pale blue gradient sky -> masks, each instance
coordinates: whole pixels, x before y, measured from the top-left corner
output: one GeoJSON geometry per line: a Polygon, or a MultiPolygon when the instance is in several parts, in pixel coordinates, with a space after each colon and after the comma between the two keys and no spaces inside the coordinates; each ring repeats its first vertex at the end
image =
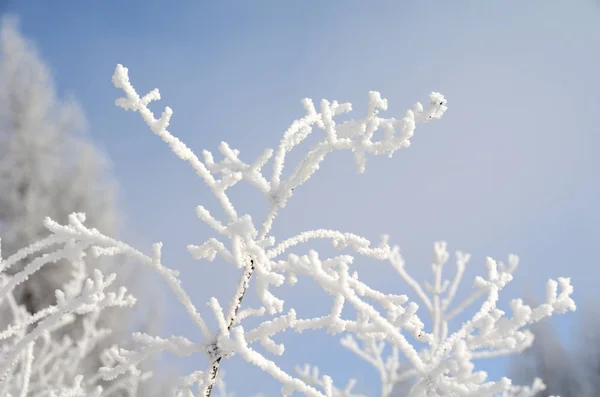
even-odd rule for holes
{"type": "MultiPolygon", "coordinates": [[[[175,157],[138,117],[113,106],[118,93],[109,80],[117,62],[129,67],[133,84],[141,94],[158,86],[163,98],[156,111],[168,105],[175,109],[170,130],[195,150],[214,150],[222,139],[242,150],[242,159],[251,160],[265,147],[273,147],[290,122],[304,114],[299,101],[305,97],[352,102],[361,115],[369,90],[379,90],[390,102],[389,114],[400,115],[417,100],[424,101],[430,91],[441,91],[449,101],[449,110],[442,120],[418,129],[412,146],[389,159],[369,159],[366,175],[356,176],[350,154],[332,155],[314,178],[296,193],[273,232],[282,238],[308,228],[322,227],[358,232],[373,239],[386,232],[401,247],[417,278],[426,277],[432,241],[446,238],[451,250],[460,249],[473,253],[469,276],[482,272],[485,254],[502,260],[510,252],[518,253],[522,260],[515,284],[507,289],[505,298],[529,291],[541,298],[546,278],[571,275],[578,300],[598,299],[599,262],[595,247],[600,247],[597,170],[600,75],[600,3],[590,0],[475,1],[423,3],[346,1],[342,2],[176,2],[120,1],[86,2],[64,0],[51,4],[28,0],[9,3],[8,10],[20,16],[23,33],[34,40],[55,73],[60,92],[73,94],[86,110],[93,138],[106,150],[113,161],[130,232],[146,242],[164,241],[166,262],[182,271],[184,285],[201,308],[209,296],[229,297],[237,278],[235,271],[219,263],[197,263],[189,259],[184,245],[203,242],[211,234],[194,216],[194,207],[201,203],[216,209],[215,202],[190,168],[175,157]]],[[[358,377],[360,390],[372,394],[378,389],[375,372],[319,335],[303,346],[288,344],[289,356],[281,361],[288,370],[293,362],[313,361],[342,385],[348,377],[358,377]]],[[[234,359],[228,365],[231,386],[240,397],[260,391],[277,396],[279,385],[234,359]]],[[[404,286],[383,266],[357,264],[363,277],[387,290],[404,291],[404,286]]],[[[197,340],[197,333],[170,296],[164,334],[179,333],[197,340]]],[[[264,213],[260,196],[243,189],[233,196],[241,211],[264,213]]],[[[567,339],[575,315],[556,323],[563,340],[567,339]]],[[[494,379],[504,373],[505,361],[485,365],[494,379]]],[[[198,358],[183,361],[183,370],[199,369],[198,358]]],[[[308,310],[317,298],[306,294],[300,308],[308,310]]],[[[299,340],[286,334],[281,340],[299,340]]]]}

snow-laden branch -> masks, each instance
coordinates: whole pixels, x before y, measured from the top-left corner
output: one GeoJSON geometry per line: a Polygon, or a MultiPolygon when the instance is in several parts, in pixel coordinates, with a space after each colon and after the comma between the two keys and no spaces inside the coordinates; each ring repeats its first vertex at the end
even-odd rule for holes
{"type": "MultiPolygon", "coordinates": [[[[351,111],[351,104],[322,100],[318,112],[311,99],[302,100],[307,115],[293,123],[283,136],[277,148],[265,150],[254,162],[248,163],[241,160],[239,151],[222,142],[218,147],[224,159],[216,162],[211,152],[204,150],[202,161],[182,142],[168,131],[172,110],[167,106],[158,120],[148,106],[149,102],[161,99],[157,88],[144,96],[138,94],[130,82],[127,68],[118,65],[113,76],[113,84],[124,91],[125,96],[116,101],[117,105],[127,110],[137,111],[155,134],[165,141],[176,155],[190,164],[220,202],[228,223],[219,220],[199,205],[196,215],[219,235],[199,245],[189,245],[188,249],[195,258],[213,260],[218,255],[226,261],[243,270],[237,289],[226,311],[213,301],[211,305],[219,323],[219,331],[211,333],[207,330],[204,320],[195,310],[174,279],[174,273],[169,273],[170,284],[200,329],[204,339],[196,343],[214,346],[210,357],[213,362],[209,367],[208,384],[199,386],[205,395],[209,395],[221,361],[226,350],[222,347],[229,343],[229,349],[254,363],[265,363],[263,356],[247,347],[246,336],[259,341],[268,351],[281,353],[283,348],[269,339],[275,328],[266,324],[247,335],[241,333],[241,323],[247,315],[240,307],[251,278],[255,279],[256,291],[263,307],[252,313],[256,315],[275,315],[283,311],[283,301],[275,296],[269,288],[281,286],[286,279],[292,283],[296,273],[303,269],[283,266],[276,259],[290,246],[315,238],[333,238],[335,244],[350,244],[363,253],[369,252],[376,256],[385,255],[377,249],[369,251],[360,237],[327,230],[308,232],[266,251],[277,242],[269,233],[279,209],[285,207],[293,192],[314,174],[328,153],[334,150],[349,150],[353,152],[358,173],[365,171],[367,155],[386,155],[390,157],[398,150],[409,146],[417,124],[440,118],[446,110],[446,101],[440,93],[431,93],[428,108],[418,103],[401,118],[384,118],[379,115],[389,106],[378,92],[370,92],[366,115],[359,119],[336,124],[335,117],[351,111]],[[245,181],[258,189],[269,202],[270,209],[260,228],[256,227],[250,215],[237,213],[226,191],[241,181],[245,181]],[[284,179],[283,172],[287,154],[317,129],[323,130],[324,135],[284,179]],[[263,175],[262,168],[273,159],[271,176],[263,175]],[[377,141],[373,139],[375,131],[383,129],[383,137],[377,141]],[[234,334],[238,336],[236,344],[231,341],[234,334]]],[[[355,322],[339,319],[344,300],[349,299],[356,306],[368,310],[376,311],[348,290],[349,295],[336,297],[330,317],[325,318],[296,320],[293,312],[268,324],[279,324],[278,328],[326,328],[333,332],[340,332],[347,327],[356,327],[355,322]]],[[[275,366],[265,364],[264,368],[276,378],[282,380],[288,390],[312,390],[308,385],[282,372],[275,366]]],[[[141,255],[131,248],[103,237],[102,244],[110,244],[97,253],[113,255],[117,253],[141,255]]],[[[380,323],[409,354],[416,359],[416,353],[402,335],[393,329],[386,319],[381,316],[380,323]]],[[[196,382],[202,383],[205,376],[198,376],[196,382]]],[[[369,290],[369,296],[375,296],[374,290],[369,290]]]]}
{"type": "Polygon", "coordinates": [[[433,284],[420,284],[409,275],[398,247],[390,247],[386,235],[376,247],[360,235],[320,229],[307,231],[280,241],[270,233],[279,209],[284,208],[295,191],[315,173],[330,152],[349,149],[354,155],[357,172],[363,173],[368,155],[393,155],[397,150],[408,147],[417,124],[440,118],[447,109],[444,97],[438,93],[430,94],[427,108],[418,103],[401,118],[385,118],[380,115],[389,106],[379,93],[371,91],[365,115],[359,119],[337,123],[335,118],[352,110],[349,103],[321,101],[318,109],[310,99],[302,100],[306,115],[292,123],[275,149],[266,149],[255,161],[245,162],[240,158],[240,151],[223,142],[218,146],[223,159],[218,161],[206,149],[200,159],[182,142],[168,131],[172,111],[168,106],[158,119],[147,106],[161,97],[157,89],[141,97],[130,82],[127,68],[117,65],[112,82],[126,94],[115,103],[122,108],[139,112],[152,131],[168,144],[176,155],[190,164],[221,204],[226,219],[220,219],[201,205],[196,209],[196,216],[215,232],[215,236],[198,245],[188,244],[188,250],[195,259],[213,260],[218,257],[240,269],[239,283],[227,306],[212,297],[208,305],[217,321],[217,329],[211,330],[182,287],[177,272],[161,263],[161,244],[155,244],[151,255],[144,254],[124,243],[110,238],[78,222],[65,226],[48,224],[56,236],[70,239],[75,246],[89,246],[94,255],[126,255],[134,257],[161,275],[176,295],[199,330],[200,340],[194,341],[179,337],[165,339],[143,334],[135,335],[136,345],[133,349],[112,348],[107,355],[110,362],[101,373],[110,378],[129,372],[135,373],[135,365],[154,352],[167,351],[182,356],[194,353],[203,354],[208,358],[208,365],[179,380],[177,396],[193,396],[192,386],[197,385],[197,396],[209,396],[218,380],[220,363],[234,354],[262,369],[282,384],[282,394],[286,396],[296,392],[315,397],[354,396],[352,380],[345,389],[335,387],[332,379],[307,368],[293,375],[285,371],[270,357],[284,354],[285,346],[275,340],[278,334],[288,331],[324,330],[332,335],[346,333],[342,343],[380,373],[382,394],[387,397],[398,382],[415,379],[409,397],[454,396],[492,396],[525,395],[541,385],[528,389],[512,387],[508,379],[486,382],[486,373],[473,371],[472,359],[520,351],[532,341],[526,326],[545,317],[575,309],[569,279],[549,280],[546,302],[534,309],[517,300],[511,302],[512,318],[496,307],[500,292],[512,279],[517,257],[510,257],[508,267],[487,258],[487,276],[475,278],[473,295],[453,306],[469,255],[457,253],[457,275],[451,280],[444,280],[442,270],[449,257],[445,243],[434,245],[433,284]],[[388,262],[421,302],[432,319],[432,329],[428,333],[418,314],[419,305],[406,295],[385,294],[362,282],[353,268],[356,256],[388,262]],[[331,297],[329,314],[318,317],[301,317],[292,307],[284,313],[285,302],[277,295],[277,289],[285,284],[296,286],[312,281],[331,297]],[[249,214],[238,214],[227,190],[244,180],[263,194],[269,205],[267,216],[258,224],[249,214]],[[304,255],[289,254],[288,249],[317,239],[329,239],[334,247],[345,252],[334,257],[322,257],[311,249],[304,255]],[[284,173],[287,155],[318,129],[322,135],[290,172],[284,173]],[[449,321],[480,298],[485,299],[479,310],[454,333],[449,333],[449,321]],[[251,280],[261,307],[241,309],[251,280]],[[257,326],[244,328],[247,318],[261,319],[257,326]],[[262,171],[270,160],[272,164],[270,176],[262,171]],[[378,128],[384,132],[379,140],[373,139],[378,128]]]}
{"type": "Polygon", "coordinates": [[[509,379],[503,379],[498,382],[485,382],[487,375],[482,371],[473,374],[473,360],[518,353],[530,346],[534,335],[525,327],[555,313],[561,314],[576,308],[571,296],[573,289],[568,278],[547,281],[546,303],[534,308],[523,304],[522,300],[516,299],[510,302],[512,318],[496,307],[500,292],[512,279],[512,274],[518,266],[518,256],[509,255],[508,265],[486,258],[487,278],[477,277],[473,284],[475,290],[469,297],[454,308],[450,308],[470,255],[456,251],[456,273],[452,281],[443,279],[442,271],[449,258],[445,241],[434,244],[432,269],[434,281],[432,285],[426,282],[420,285],[405,271],[405,263],[396,246],[392,248],[388,260],[401,278],[411,287],[424,303],[432,320],[431,338],[425,347],[420,350],[419,356],[424,364],[424,369],[415,365],[413,360],[407,360],[414,368],[400,370],[402,357],[398,355],[398,346],[386,337],[382,343],[380,336],[369,333],[351,331],[342,340],[342,345],[375,368],[380,375],[382,396],[390,396],[395,385],[408,379],[416,380],[409,397],[451,394],[455,396],[495,396],[502,392],[502,396],[507,396],[511,393],[525,393],[524,389],[510,387],[509,379]],[[454,333],[449,336],[449,321],[466,309],[481,296],[486,297],[480,309],[454,333]],[[383,358],[389,344],[393,353],[383,358]]]}

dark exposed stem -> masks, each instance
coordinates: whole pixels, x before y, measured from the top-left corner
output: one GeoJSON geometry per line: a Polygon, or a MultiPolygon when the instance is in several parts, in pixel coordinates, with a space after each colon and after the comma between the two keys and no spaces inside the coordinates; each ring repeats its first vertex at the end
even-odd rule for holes
{"type": "MultiPolygon", "coordinates": [[[[248,288],[251,277],[255,268],[254,266],[254,262],[251,258],[249,265],[245,270],[240,284],[240,288],[236,292],[236,303],[234,308],[234,312],[229,321],[227,329],[229,331],[235,322],[238,313],[242,303],[242,301],[248,288]]],[[[222,357],[219,355],[213,363],[211,371],[210,384],[206,390],[205,397],[210,397],[218,372],[220,364],[222,357]]]]}

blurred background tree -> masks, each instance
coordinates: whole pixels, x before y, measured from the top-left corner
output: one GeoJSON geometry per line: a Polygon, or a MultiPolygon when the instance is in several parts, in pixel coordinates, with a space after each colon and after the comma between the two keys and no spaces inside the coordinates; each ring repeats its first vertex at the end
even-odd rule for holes
{"type": "MultiPolygon", "coordinates": [[[[90,225],[107,234],[118,234],[117,186],[110,172],[109,163],[104,155],[94,144],[88,134],[84,112],[74,99],[64,100],[58,97],[50,70],[41,58],[33,43],[21,35],[16,18],[4,16],[0,29],[0,230],[2,254],[5,258],[49,234],[42,223],[46,215],[59,222],[67,222],[68,215],[73,212],[84,212],[90,225]]],[[[24,305],[31,314],[56,303],[55,290],[72,278],[72,270],[66,262],[61,261],[45,266],[22,283],[15,292],[17,303],[24,305]]],[[[113,332],[94,348],[81,370],[83,376],[96,374],[101,364],[99,356],[102,350],[126,339],[132,328],[151,328],[159,317],[157,313],[141,316],[133,311],[113,309],[100,316],[96,324],[101,328],[110,328],[113,332]]],[[[114,258],[87,258],[88,272],[99,267],[104,274],[117,273],[120,281],[139,298],[150,298],[140,288],[143,277],[132,274],[135,264],[114,258]]],[[[57,338],[67,335],[75,337],[82,332],[82,318],[66,328],[57,338]]],[[[28,262],[25,257],[21,263],[10,270],[12,274],[21,271],[28,262]]],[[[157,308],[158,300],[145,299],[152,308],[157,308]]]]}
{"type": "Polygon", "coordinates": [[[516,382],[527,382],[536,377],[542,378],[547,386],[546,390],[538,396],[545,397],[556,395],[563,397],[596,397],[600,395],[600,313],[594,304],[587,304],[578,315],[579,323],[576,328],[572,330],[570,346],[566,346],[560,342],[555,330],[552,321],[542,321],[531,328],[536,337],[532,346],[520,355],[512,357],[508,375],[516,382]]]}

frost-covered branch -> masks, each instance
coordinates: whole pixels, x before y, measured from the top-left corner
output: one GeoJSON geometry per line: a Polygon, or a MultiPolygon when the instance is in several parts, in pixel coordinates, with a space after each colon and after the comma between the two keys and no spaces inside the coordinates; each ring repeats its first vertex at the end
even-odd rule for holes
{"type": "MultiPolygon", "coordinates": [[[[100,313],[106,308],[131,307],[136,301],[124,288],[110,290],[116,276],[112,274],[106,277],[96,268],[90,278],[86,274],[84,258],[91,249],[89,242],[73,239],[68,235],[58,232],[35,243],[0,261],[0,307],[4,328],[0,333],[0,396],[41,396],[45,395],[70,396],[84,396],[92,394],[99,396],[111,396],[117,393],[133,397],[132,391],[147,375],[139,372],[125,376],[117,383],[111,384],[105,389],[97,385],[100,378],[83,379],[78,373],[78,365],[92,354],[98,343],[108,336],[112,330],[97,327],[97,323],[100,313]],[[16,287],[41,268],[59,260],[66,260],[71,266],[72,280],[56,292],[56,304],[30,314],[25,307],[17,303],[13,294],[16,287]],[[61,334],[62,329],[75,320],[75,315],[82,316],[82,332],[76,340],[61,334]],[[6,273],[15,263],[28,259],[28,264],[14,275],[6,273]]],[[[70,223],[65,228],[77,229],[82,227],[85,218],[83,214],[72,214],[69,219],[70,223]]],[[[47,219],[46,226],[52,231],[53,222],[47,219]]]]}
{"type": "Polygon", "coordinates": [[[470,256],[459,251],[456,254],[456,274],[452,280],[443,280],[442,270],[449,258],[445,242],[439,242],[434,245],[432,270],[434,274],[434,284],[425,283],[422,287],[405,271],[405,263],[397,247],[392,248],[388,260],[399,275],[417,294],[425,304],[432,319],[432,331],[425,347],[420,350],[419,355],[424,365],[424,369],[414,365],[414,361],[409,359],[414,369],[407,371],[399,372],[401,358],[397,353],[398,346],[386,337],[383,342],[376,342],[382,338],[378,335],[350,330],[356,336],[346,335],[342,340],[342,345],[373,366],[380,373],[382,396],[390,396],[395,384],[410,378],[415,379],[415,384],[408,396],[413,397],[451,393],[456,396],[494,396],[502,392],[504,397],[518,390],[523,393],[522,389],[510,388],[510,381],[504,378],[498,382],[485,382],[486,374],[482,371],[473,374],[474,365],[471,360],[518,353],[530,346],[534,336],[525,327],[555,313],[561,314],[576,309],[571,296],[573,289],[568,278],[558,278],[558,281],[548,280],[546,302],[535,308],[525,305],[519,298],[510,302],[512,318],[496,307],[500,292],[512,279],[512,274],[518,266],[518,258],[514,255],[509,255],[508,266],[487,257],[486,264],[488,272],[487,278],[477,277],[474,281],[475,292],[454,308],[450,307],[470,256]],[[449,335],[449,321],[481,296],[486,296],[481,308],[453,334],[449,335]],[[388,351],[391,344],[392,353],[384,359],[384,351],[388,351]]]}
{"type": "MultiPolygon", "coordinates": [[[[167,130],[172,112],[167,106],[159,119],[147,106],[152,101],[161,99],[157,89],[144,96],[139,96],[129,81],[128,68],[118,65],[113,76],[114,85],[126,94],[116,101],[117,105],[127,110],[137,111],[155,134],[165,141],[176,155],[190,164],[220,202],[228,223],[221,222],[200,205],[197,209],[197,216],[216,232],[219,237],[210,239],[201,245],[191,245],[187,247],[194,258],[213,260],[217,255],[241,269],[240,282],[225,313],[214,301],[211,306],[220,324],[218,332],[209,333],[202,318],[194,311],[184,294],[179,294],[180,300],[193,315],[204,339],[197,344],[213,346],[210,355],[209,375],[195,377],[203,394],[209,395],[217,375],[219,364],[224,355],[235,353],[262,367],[284,383],[286,391],[303,390],[312,395],[313,389],[300,380],[286,374],[248,346],[241,323],[246,314],[240,310],[250,279],[254,278],[257,292],[263,308],[253,313],[259,315],[275,315],[283,311],[283,302],[270,291],[270,286],[279,287],[287,277],[282,272],[292,273],[288,280],[293,282],[294,274],[303,269],[287,269],[277,261],[280,251],[305,239],[325,237],[360,245],[364,242],[355,236],[328,231],[309,232],[266,252],[276,241],[269,233],[279,209],[285,207],[294,190],[311,177],[329,152],[336,150],[351,150],[354,154],[358,173],[365,170],[367,155],[386,155],[391,157],[395,151],[408,146],[417,124],[441,117],[446,109],[446,101],[440,93],[431,93],[427,109],[418,103],[400,119],[380,117],[379,112],[387,109],[387,101],[376,92],[370,92],[366,115],[361,119],[336,124],[334,118],[351,110],[351,104],[321,101],[319,112],[309,98],[302,101],[307,115],[294,122],[285,133],[276,149],[267,149],[253,163],[246,163],[239,158],[240,152],[223,142],[218,148],[224,159],[218,163],[210,152],[203,151],[203,162],[189,148],[167,130]],[[249,214],[238,215],[226,191],[244,180],[261,191],[269,203],[270,209],[259,231],[249,214]],[[308,152],[287,177],[283,177],[286,155],[316,130],[321,129],[325,134],[308,152]],[[271,175],[265,176],[261,170],[272,158],[273,164],[271,175]],[[384,132],[381,140],[373,140],[374,134],[380,128],[384,132]],[[235,342],[231,335],[237,335],[235,342]]],[[[336,300],[329,319],[296,320],[291,316],[278,317],[281,330],[292,327],[327,328],[331,331],[341,332],[339,315],[344,299],[354,300],[354,304],[362,307],[366,304],[360,299],[339,296],[336,300]]],[[[251,340],[260,340],[262,345],[272,352],[282,352],[282,347],[277,347],[268,334],[254,338],[250,332],[251,340]]],[[[399,332],[390,331],[405,350],[410,351],[411,347],[399,332]]],[[[115,249],[107,247],[103,254],[132,253],[130,249],[115,249]]],[[[381,323],[391,328],[382,316],[381,323]]]]}
{"type": "Polygon", "coordinates": [[[75,245],[90,246],[95,255],[125,255],[134,257],[160,274],[174,292],[199,330],[200,340],[194,341],[179,337],[165,339],[143,334],[136,334],[137,346],[133,349],[114,348],[107,354],[113,363],[102,370],[103,375],[110,378],[124,374],[150,354],[165,350],[181,356],[197,353],[207,356],[208,366],[180,379],[177,396],[193,396],[192,386],[197,385],[197,396],[209,396],[218,381],[220,362],[235,355],[260,368],[281,383],[284,397],[297,392],[313,397],[354,396],[352,380],[345,389],[336,388],[331,378],[305,368],[297,372],[298,377],[284,371],[269,355],[280,356],[286,347],[275,339],[278,334],[288,331],[324,330],[332,335],[346,333],[342,344],[379,371],[383,396],[388,396],[397,382],[413,378],[415,382],[409,397],[518,395],[527,391],[513,387],[508,379],[485,383],[485,372],[473,372],[473,359],[520,351],[530,343],[531,335],[525,327],[541,318],[575,309],[569,279],[549,280],[546,302],[534,309],[517,300],[511,302],[512,318],[496,307],[500,291],[512,280],[517,257],[510,257],[508,267],[487,258],[487,276],[475,278],[473,296],[453,306],[455,296],[469,258],[467,254],[457,253],[457,272],[453,280],[444,280],[442,270],[449,257],[445,243],[435,243],[433,266],[433,284],[421,285],[408,274],[398,248],[389,246],[386,235],[376,247],[359,235],[324,229],[310,230],[280,241],[270,233],[279,210],[285,207],[295,191],[315,173],[330,152],[349,149],[354,155],[357,172],[365,171],[367,155],[393,155],[397,150],[408,147],[417,124],[440,118],[446,110],[446,101],[440,93],[430,94],[427,108],[418,103],[401,118],[385,118],[380,115],[389,105],[377,92],[370,92],[366,113],[360,119],[336,123],[336,117],[351,111],[351,104],[322,100],[318,110],[310,99],[303,100],[306,115],[292,123],[275,149],[267,149],[254,161],[246,163],[240,157],[240,151],[223,142],[218,146],[223,159],[217,162],[211,152],[203,151],[203,161],[167,130],[173,112],[167,106],[158,120],[147,105],[161,98],[158,89],[140,97],[130,82],[127,68],[117,65],[112,82],[126,94],[115,103],[122,108],[139,112],[152,131],[168,144],[176,155],[190,164],[221,204],[225,219],[221,219],[199,205],[195,213],[216,235],[199,245],[187,245],[193,258],[212,261],[218,257],[240,269],[239,281],[227,307],[213,297],[208,304],[217,321],[217,329],[211,330],[182,287],[177,273],[161,263],[161,244],[155,244],[151,255],[146,255],[124,243],[110,238],[81,224],[65,226],[51,224],[53,233],[73,239],[75,245]],[[353,268],[355,256],[388,262],[419,299],[432,319],[432,329],[427,333],[418,313],[419,306],[405,295],[385,294],[362,282],[353,268]],[[297,286],[312,281],[331,297],[329,314],[318,317],[300,317],[292,307],[284,314],[284,302],[275,291],[283,285],[297,286]],[[238,214],[227,190],[244,180],[263,194],[269,205],[267,216],[258,224],[249,214],[238,214]],[[324,258],[310,248],[305,255],[290,254],[287,250],[317,239],[328,239],[343,254],[324,258]],[[290,172],[284,173],[287,154],[319,129],[322,135],[290,172]],[[479,298],[485,299],[479,310],[455,332],[450,334],[449,321],[479,298]],[[241,309],[251,281],[261,307],[241,309]],[[245,330],[247,318],[260,319],[259,325],[245,330]],[[271,175],[265,175],[263,168],[271,161],[271,175]],[[379,140],[373,139],[378,128],[384,132],[379,140]],[[410,368],[400,364],[405,359],[410,368]]]}

